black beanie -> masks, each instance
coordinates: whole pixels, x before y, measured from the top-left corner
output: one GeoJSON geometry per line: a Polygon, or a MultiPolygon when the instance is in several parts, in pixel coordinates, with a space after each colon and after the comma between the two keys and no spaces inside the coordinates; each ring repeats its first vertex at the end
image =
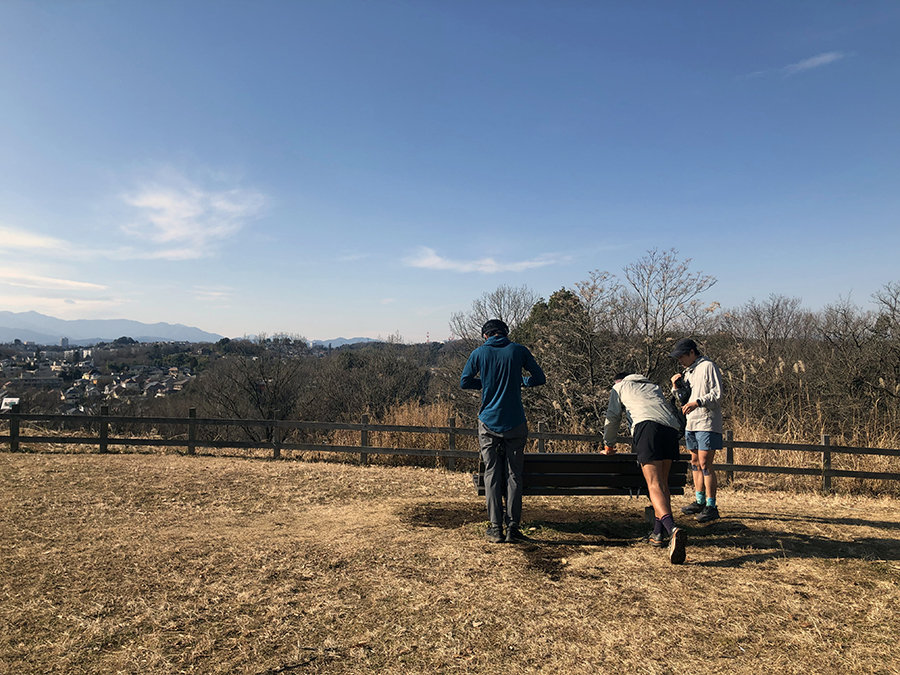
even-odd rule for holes
{"type": "Polygon", "coordinates": [[[489,337],[493,334],[499,334],[504,337],[508,336],[509,332],[508,326],[502,321],[498,319],[491,319],[484,324],[482,328],[482,334],[489,337]]]}

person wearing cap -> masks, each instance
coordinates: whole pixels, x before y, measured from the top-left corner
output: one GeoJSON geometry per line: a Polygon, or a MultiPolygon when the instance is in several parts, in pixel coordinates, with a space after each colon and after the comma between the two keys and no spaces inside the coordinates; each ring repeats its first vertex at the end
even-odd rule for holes
{"type": "Polygon", "coordinates": [[[682,564],[686,557],[685,546],[687,538],[684,530],[676,527],[672,513],[668,479],[672,464],[679,456],[679,422],[674,411],[664,397],[661,388],[642,375],[623,372],[615,375],[606,414],[604,429],[604,454],[613,454],[622,417],[626,417],[631,431],[633,448],[647,484],[648,494],[655,513],[654,529],[647,539],[652,546],[661,547],[668,545],[669,561],[673,564],[682,564]]]}
{"type": "Polygon", "coordinates": [[[483,343],[470,354],[461,376],[460,385],[462,389],[481,390],[481,404],[478,416],[478,435],[484,469],[485,496],[490,524],[487,531],[487,539],[495,543],[521,541],[525,539],[520,530],[524,459],[524,453],[528,432],[521,394],[521,387],[535,387],[545,383],[545,375],[528,348],[509,340],[509,327],[500,319],[491,319],[482,326],[483,343]]]}
{"type": "Polygon", "coordinates": [[[695,341],[685,337],[676,343],[671,354],[685,370],[683,375],[679,373],[672,377],[673,392],[682,404],[682,411],[686,418],[685,443],[691,455],[691,467],[695,492],[695,501],[681,510],[684,514],[695,515],[697,521],[703,523],[715,520],[720,517],[716,500],[717,480],[713,466],[716,450],[723,448],[723,423],[721,404],[723,390],[720,371],[711,360],[701,355],[695,341]]]}

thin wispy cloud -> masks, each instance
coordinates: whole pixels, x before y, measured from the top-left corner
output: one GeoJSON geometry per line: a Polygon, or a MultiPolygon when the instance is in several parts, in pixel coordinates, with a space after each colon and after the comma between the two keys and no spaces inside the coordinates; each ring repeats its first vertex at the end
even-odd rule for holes
{"type": "Polygon", "coordinates": [[[123,303],[119,300],[110,298],[92,299],[23,295],[4,298],[3,309],[10,311],[35,311],[60,318],[87,318],[91,315],[101,317],[107,315],[111,310],[121,307],[123,303]]]}
{"type": "Polygon", "coordinates": [[[837,62],[851,55],[847,53],[838,51],[828,51],[779,68],[755,71],[743,76],[741,79],[750,79],[768,77],[766,76],[788,78],[802,74],[837,62]]]}
{"type": "Polygon", "coordinates": [[[194,247],[177,247],[158,249],[145,247],[121,246],[113,248],[104,248],[100,246],[82,243],[77,243],[54,237],[9,227],[0,227],[0,251],[14,251],[21,256],[29,255],[33,258],[42,260],[55,259],[69,260],[74,258],[87,259],[99,257],[114,260],[158,259],[175,260],[197,258],[194,247]]]}
{"type": "Polygon", "coordinates": [[[194,260],[208,254],[198,254],[198,248],[191,246],[155,249],[149,248],[142,249],[129,246],[125,246],[114,249],[103,250],[97,251],[97,254],[109,259],[118,260],[162,260],[171,261],[194,260]]]}
{"type": "Polygon", "coordinates": [[[12,286],[23,288],[53,290],[78,291],[95,291],[106,290],[107,286],[88,282],[43,276],[15,270],[0,270],[0,282],[12,286]]]}
{"type": "Polygon", "coordinates": [[[785,77],[789,77],[811,70],[825,66],[838,61],[846,57],[846,53],[835,51],[820,54],[783,67],[781,70],[785,77]]]}
{"type": "Polygon", "coordinates": [[[146,253],[140,257],[174,260],[194,259],[210,255],[215,245],[233,236],[261,212],[266,202],[265,195],[253,189],[235,188],[224,190],[207,189],[183,178],[170,179],[166,182],[160,181],[144,184],[133,192],[122,196],[123,201],[137,212],[132,221],[122,227],[123,232],[162,247],[146,253]]]}
{"type": "Polygon", "coordinates": [[[524,261],[502,262],[490,257],[469,261],[451,259],[442,257],[433,249],[426,247],[420,247],[416,252],[403,260],[404,264],[408,266],[425,269],[453,271],[463,273],[483,273],[518,272],[547,266],[559,263],[561,260],[558,256],[546,255],[524,261]]]}
{"type": "Polygon", "coordinates": [[[233,293],[233,289],[226,287],[202,287],[198,286],[193,288],[193,295],[196,300],[204,302],[210,302],[219,303],[229,301],[232,297],[233,293]]]}
{"type": "Polygon", "coordinates": [[[0,226],[0,250],[30,251],[44,253],[64,253],[71,249],[70,243],[60,239],[14,228],[0,226]]]}
{"type": "Polygon", "coordinates": [[[337,262],[355,262],[369,257],[370,254],[366,253],[354,252],[349,252],[341,254],[337,257],[337,262]]]}

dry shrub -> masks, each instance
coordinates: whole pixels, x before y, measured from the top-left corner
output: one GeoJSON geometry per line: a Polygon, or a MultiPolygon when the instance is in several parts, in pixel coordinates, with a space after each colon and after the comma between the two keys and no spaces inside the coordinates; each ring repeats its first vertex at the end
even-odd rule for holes
{"type": "MultiPolygon", "coordinates": [[[[455,417],[457,429],[465,429],[474,432],[477,428],[475,419],[460,419],[452,406],[447,400],[426,404],[410,402],[398,404],[390,408],[383,416],[370,420],[373,424],[428,427],[447,427],[449,419],[455,417]]],[[[413,432],[369,432],[369,445],[375,447],[432,449],[437,450],[448,450],[448,434],[413,432]]],[[[369,455],[369,462],[389,465],[446,466],[446,458],[381,455],[369,455]]],[[[581,441],[547,440],[544,447],[546,452],[597,452],[597,443],[581,441]]],[[[359,446],[359,431],[335,431],[329,442],[339,445],[359,446]]],[[[456,450],[478,451],[477,435],[470,434],[456,434],[456,450]]],[[[571,422],[566,429],[547,429],[548,432],[566,434],[593,434],[594,430],[576,422],[571,422]]],[[[538,452],[538,442],[532,434],[538,430],[538,424],[529,422],[529,429],[532,435],[526,448],[526,452],[538,452]]],[[[476,460],[457,459],[456,468],[475,466],[476,460]]]]}
{"type": "MultiPolygon", "coordinates": [[[[473,428],[468,420],[460,420],[449,401],[438,401],[430,404],[415,402],[398,403],[387,410],[382,416],[369,418],[372,424],[400,426],[435,427],[448,427],[449,419],[456,417],[456,428],[473,428]]],[[[368,434],[368,446],[401,449],[449,450],[449,434],[442,433],[377,431],[368,434]]],[[[402,455],[381,455],[369,454],[368,461],[374,464],[436,467],[447,466],[447,457],[425,457],[402,455]]],[[[331,433],[328,443],[345,446],[358,446],[360,442],[359,431],[338,430],[331,433]]],[[[476,437],[470,435],[456,434],[455,441],[457,450],[475,451],[478,447],[476,437]]],[[[474,460],[457,458],[455,464],[457,468],[471,468],[478,465],[474,460]]]]}
{"type": "MultiPolygon", "coordinates": [[[[734,464],[822,469],[822,452],[809,451],[738,448],[734,450],[734,464]]],[[[798,491],[822,490],[822,478],[818,476],[806,476],[779,474],[758,474],[741,472],[735,475],[735,485],[742,486],[798,491]]],[[[889,473],[900,473],[900,457],[831,452],[831,468],[837,470],[889,473]]],[[[735,441],[817,445],[821,445],[821,438],[800,437],[790,432],[776,433],[760,424],[731,420],[735,441]]],[[[840,477],[833,477],[832,490],[839,493],[878,494],[900,495],[900,485],[899,481],[840,477]]],[[[865,445],[856,445],[842,439],[830,438],[830,445],[846,445],[850,447],[897,448],[898,444],[891,434],[885,434],[880,438],[871,440],[865,445]]],[[[724,450],[716,458],[721,462],[725,461],[724,450]]]]}
{"type": "MultiPolygon", "coordinates": [[[[588,453],[597,452],[602,449],[602,441],[593,442],[574,440],[557,440],[547,439],[543,445],[546,452],[569,453],[588,453]]],[[[572,417],[565,420],[564,426],[546,430],[551,433],[585,435],[597,435],[602,434],[602,430],[598,433],[597,429],[586,424],[583,420],[579,420],[572,417]]],[[[537,439],[530,439],[528,451],[537,451],[538,447],[537,439]]],[[[530,431],[535,431],[539,429],[538,424],[530,424],[530,431]]]]}

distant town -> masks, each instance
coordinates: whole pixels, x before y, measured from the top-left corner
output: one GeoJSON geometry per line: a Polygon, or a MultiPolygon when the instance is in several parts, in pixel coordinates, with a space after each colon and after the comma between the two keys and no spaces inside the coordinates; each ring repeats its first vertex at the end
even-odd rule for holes
{"type": "MultiPolygon", "coordinates": [[[[135,397],[164,397],[180,391],[195,377],[192,368],[185,366],[162,366],[145,363],[129,363],[134,342],[127,338],[88,348],[70,348],[65,337],[58,346],[36,345],[19,341],[0,347],[0,398],[40,398],[46,406],[51,396],[58,398],[56,412],[66,414],[81,414],[93,412],[108,400],[135,397]],[[124,361],[117,363],[119,356],[124,361]]],[[[183,343],[183,350],[192,350],[190,343],[183,343]]]]}
{"type": "MultiPolygon", "coordinates": [[[[223,353],[247,341],[224,338],[215,343],[169,342],[145,343],[124,336],[110,342],[102,342],[89,347],[72,347],[66,337],[57,345],[44,345],[18,340],[0,346],[0,400],[6,409],[21,400],[30,402],[29,409],[68,415],[97,413],[101,405],[129,401],[133,403],[172,396],[184,390],[203,368],[223,353]]],[[[330,351],[331,345],[307,345],[304,341],[284,339],[279,344],[279,353],[292,356],[322,357],[330,351]]]]}

